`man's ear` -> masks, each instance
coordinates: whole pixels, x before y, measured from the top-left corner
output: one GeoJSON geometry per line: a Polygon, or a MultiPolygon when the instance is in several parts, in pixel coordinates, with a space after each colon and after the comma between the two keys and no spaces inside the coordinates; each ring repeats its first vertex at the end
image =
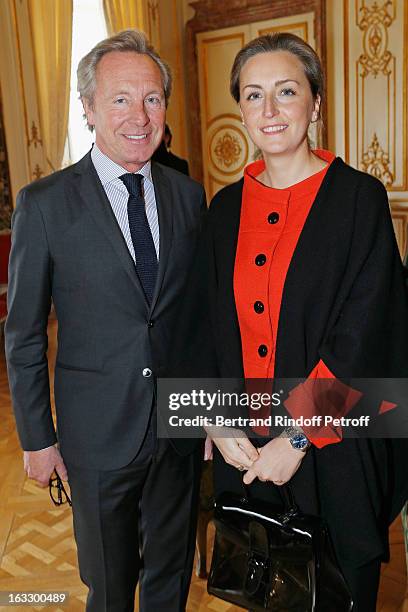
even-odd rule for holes
{"type": "Polygon", "coordinates": [[[83,106],[84,112],[87,122],[90,127],[95,125],[93,104],[86,98],[85,97],[81,97],[81,101],[83,106]]]}

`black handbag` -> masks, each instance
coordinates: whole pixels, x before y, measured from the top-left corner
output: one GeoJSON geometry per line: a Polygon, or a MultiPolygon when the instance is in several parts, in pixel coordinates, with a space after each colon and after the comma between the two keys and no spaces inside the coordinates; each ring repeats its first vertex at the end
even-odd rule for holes
{"type": "Polygon", "coordinates": [[[213,554],[208,586],[208,593],[253,612],[268,610],[278,612],[350,612],[353,608],[353,602],[347,586],[336,561],[325,522],[321,518],[302,514],[296,505],[290,488],[286,485],[280,488],[284,502],[284,509],[277,510],[267,503],[250,499],[247,492],[242,497],[232,493],[223,493],[216,501],[214,519],[216,530],[213,554]]]}

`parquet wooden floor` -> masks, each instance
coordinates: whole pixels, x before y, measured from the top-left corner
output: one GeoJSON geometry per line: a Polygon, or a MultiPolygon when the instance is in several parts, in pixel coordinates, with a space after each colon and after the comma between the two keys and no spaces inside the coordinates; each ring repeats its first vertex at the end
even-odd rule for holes
{"type": "MultiPolygon", "coordinates": [[[[15,431],[9,396],[3,348],[1,341],[0,356],[0,572],[0,591],[69,591],[69,602],[62,607],[20,606],[8,607],[0,606],[0,610],[11,610],[24,612],[28,610],[49,610],[55,612],[83,612],[87,589],[82,585],[78,574],[75,545],[72,533],[71,513],[70,508],[56,509],[51,504],[46,490],[42,490],[26,479],[22,467],[22,457],[15,431]]],[[[408,612],[408,600],[403,604],[406,580],[405,555],[401,524],[399,518],[391,528],[391,562],[383,567],[377,612],[408,612]]],[[[207,595],[205,582],[193,576],[187,610],[191,612],[236,612],[240,609],[207,595]]],[[[54,362],[56,323],[50,320],[50,363],[54,362]]],[[[212,532],[210,528],[209,549],[211,545],[212,532]]]]}

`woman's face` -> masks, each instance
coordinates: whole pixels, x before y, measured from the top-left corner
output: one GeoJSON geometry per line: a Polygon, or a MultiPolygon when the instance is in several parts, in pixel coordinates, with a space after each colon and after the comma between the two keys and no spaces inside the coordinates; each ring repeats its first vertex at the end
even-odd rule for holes
{"type": "Polygon", "coordinates": [[[304,71],[303,63],[292,53],[285,51],[277,51],[258,54],[247,61],[240,72],[240,106],[242,117],[250,138],[261,151],[264,156],[294,153],[303,146],[307,146],[307,134],[309,123],[317,119],[320,101],[319,97],[314,101],[311,91],[310,85],[304,71]]]}

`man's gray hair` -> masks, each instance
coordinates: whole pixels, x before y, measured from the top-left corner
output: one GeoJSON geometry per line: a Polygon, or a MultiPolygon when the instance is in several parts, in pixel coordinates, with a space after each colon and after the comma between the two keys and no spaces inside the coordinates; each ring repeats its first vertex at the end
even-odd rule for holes
{"type": "Polygon", "coordinates": [[[155,62],[159,68],[161,73],[166,104],[170,96],[172,83],[172,77],[170,68],[166,62],[162,60],[154,48],[148,41],[144,33],[140,31],[132,29],[124,30],[113,36],[99,42],[87,55],[83,57],[79,63],[77,71],[77,89],[81,98],[86,98],[92,106],[96,85],[96,70],[99,62],[105,54],[116,51],[121,52],[133,52],[149,56],[155,62]]]}

